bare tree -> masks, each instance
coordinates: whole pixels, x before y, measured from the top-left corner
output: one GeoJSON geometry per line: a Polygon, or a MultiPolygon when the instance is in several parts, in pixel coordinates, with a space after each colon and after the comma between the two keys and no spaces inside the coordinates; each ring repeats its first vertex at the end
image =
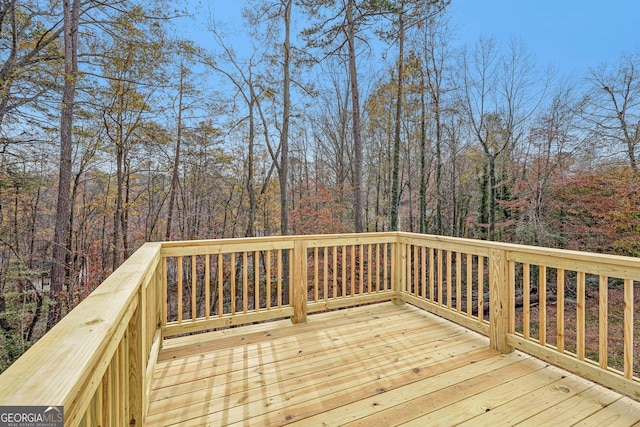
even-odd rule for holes
{"type": "Polygon", "coordinates": [[[494,39],[481,38],[471,53],[463,52],[460,68],[461,75],[460,103],[466,114],[476,140],[479,144],[485,159],[488,222],[487,227],[487,236],[491,241],[497,237],[496,230],[499,185],[504,185],[503,174],[497,170],[499,160],[512,150],[520,140],[525,130],[525,124],[536,110],[545,94],[548,79],[542,79],[522,42],[512,41],[506,53],[501,54],[494,39]]]}
{"type": "Polygon", "coordinates": [[[622,145],[632,169],[638,171],[638,152],[640,145],[640,49],[630,54],[623,54],[616,65],[612,66],[605,64],[591,71],[587,79],[589,86],[589,91],[587,95],[587,107],[585,117],[591,125],[592,132],[600,139],[611,145],[602,149],[609,154],[614,151],[614,146],[622,145]]]}

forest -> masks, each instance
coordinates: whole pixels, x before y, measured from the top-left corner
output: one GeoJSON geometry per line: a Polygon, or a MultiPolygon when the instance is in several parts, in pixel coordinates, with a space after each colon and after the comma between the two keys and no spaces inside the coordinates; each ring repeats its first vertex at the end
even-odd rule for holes
{"type": "Polygon", "coordinates": [[[640,257],[640,50],[623,53],[616,62],[596,64],[581,75],[564,76],[538,63],[523,41],[499,41],[488,35],[468,45],[457,44],[449,0],[245,0],[241,43],[224,23],[211,15],[206,43],[183,36],[193,14],[210,12],[167,0],[4,0],[0,1],[0,361],[1,372],[96,287],[145,241],[399,230],[640,257]]]}

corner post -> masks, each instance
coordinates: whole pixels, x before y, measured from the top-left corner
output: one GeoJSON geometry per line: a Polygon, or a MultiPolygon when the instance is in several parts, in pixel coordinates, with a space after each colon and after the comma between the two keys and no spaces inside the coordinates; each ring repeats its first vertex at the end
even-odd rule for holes
{"type": "Polygon", "coordinates": [[[513,314],[511,311],[513,296],[513,290],[509,281],[508,264],[506,254],[506,250],[498,249],[490,249],[490,298],[489,329],[490,347],[502,353],[509,353],[514,349],[507,344],[507,334],[511,333],[511,318],[513,314]]]}
{"type": "Polygon", "coordinates": [[[404,243],[400,242],[399,235],[397,234],[398,238],[394,244],[393,249],[392,275],[393,279],[393,288],[396,295],[392,300],[393,304],[397,305],[401,305],[405,303],[403,296],[406,287],[407,273],[407,248],[404,243]]]}
{"type": "Polygon", "coordinates": [[[291,319],[293,323],[306,323],[307,319],[307,245],[305,241],[301,240],[295,240],[292,257],[293,268],[291,280],[293,315],[291,319]]]}

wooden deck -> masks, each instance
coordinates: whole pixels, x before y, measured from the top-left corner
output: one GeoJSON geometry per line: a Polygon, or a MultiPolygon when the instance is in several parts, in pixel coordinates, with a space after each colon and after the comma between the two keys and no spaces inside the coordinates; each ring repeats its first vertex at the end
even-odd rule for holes
{"type": "Polygon", "coordinates": [[[418,426],[433,425],[571,425],[640,425],[640,403],[517,351],[504,355],[489,348],[487,338],[409,305],[396,306],[386,303],[310,315],[306,324],[293,324],[285,320],[168,340],[160,353],[154,374],[147,424],[159,426],[283,425],[287,424],[305,426],[359,425],[365,426],[404,425],[418,426]]]}

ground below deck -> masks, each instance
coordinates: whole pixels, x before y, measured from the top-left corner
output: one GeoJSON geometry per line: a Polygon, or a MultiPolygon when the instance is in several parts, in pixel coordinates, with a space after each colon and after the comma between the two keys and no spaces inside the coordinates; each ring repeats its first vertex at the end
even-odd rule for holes
{"type": "Polygon", "coordinates": [[[147,425],[214,426],[230,425],[247,426],[285,425],[316,426],[360,425],[365,426],[497,425],[518,424],[535,426],[548,425],[640,425],[640,403],[519,352],[502,355],[488,348],[488,339],[455,324],[408,305],[398,306],[386,303],[311,315],[306,324],[293,325],[287,320],[169,340],[161,352],[155,371],[147,425]]]}

